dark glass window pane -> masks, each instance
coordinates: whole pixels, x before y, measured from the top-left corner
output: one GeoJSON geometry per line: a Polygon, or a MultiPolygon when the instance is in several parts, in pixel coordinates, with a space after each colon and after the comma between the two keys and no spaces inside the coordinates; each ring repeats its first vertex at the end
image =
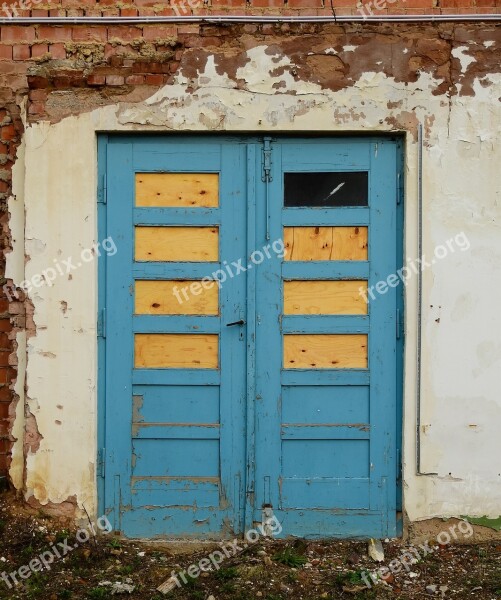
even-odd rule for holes
{"type": "Polygon", "coordinates": [[[368,206],[368,172],[316,172],[314,173],[284,173],[284,182],[285,195],[284,202],[285,207],[329,207],[368,206]]]}

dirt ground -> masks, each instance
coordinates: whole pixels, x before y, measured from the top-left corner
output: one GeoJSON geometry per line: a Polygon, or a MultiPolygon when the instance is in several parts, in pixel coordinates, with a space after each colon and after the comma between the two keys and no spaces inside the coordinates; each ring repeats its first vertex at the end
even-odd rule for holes
{"type": "Polygon", "coordinates": [[[439,544],[435,537],[413,548],[399,540],[383,540],[384,559],[380,564],[368,556],[368,543],[359,541],[327,542],[297,540],[279,541],[261,537],[253,543],[238,542],[241,551],[228,542],[224,551],[217,545],[200,547],[194,552],[179,553],[167,545],[143,544],[118,538],[112,532],[85,540],[82,533],[76,539],[77,529],[38,511],[29,510],[19,504],[9,492],[0,495],[0,599],[60,600],[125,598],[147,600],[171,599],[176,600],[279,600],[362,599],[472,598],[496,600],[501,597],[501,543],[494,541],[471,545],[439,544]],[[174,570],[181,585],[164,595],[156,590],[169,577],[174,570]],[[194,577],[179,573],[193,565],[191,573],[197,573],[199,561],[203,570],[194,577]],[[381,565],[388,566],[395,559],[393,573],[377,572],[381,565]],[[374,573],[374,581],[367,572],[374,573]],[[13,583],[12,572],[18,584],[13,583]]]}

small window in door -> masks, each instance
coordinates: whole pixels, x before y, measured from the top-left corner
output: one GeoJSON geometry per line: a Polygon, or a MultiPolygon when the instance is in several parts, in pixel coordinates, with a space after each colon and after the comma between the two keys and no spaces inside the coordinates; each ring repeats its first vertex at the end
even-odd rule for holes
{"type": "Polygon", "coordinates": [[[319,172],[307,173],[297,172],[284,174],[284,207],[315,207],[322,208],[368,206],[368,171],[358,172],[319,172]]]}

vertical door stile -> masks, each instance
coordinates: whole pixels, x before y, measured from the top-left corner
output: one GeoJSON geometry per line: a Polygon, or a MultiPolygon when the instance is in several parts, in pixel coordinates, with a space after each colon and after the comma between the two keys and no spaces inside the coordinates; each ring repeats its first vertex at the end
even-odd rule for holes
{"type": "MultiPolygon", "coordinates": [[[[247,271],[247,313],[246,317],[247,325],[247,392],[246,415],[246,461],[245,512],[244,529],[249,531],[253,526],[256,481],[255,464],[256,459],[255,452],[255,406],[258,401],[256,387],[256,271],[252,269],[247,271]]],[[[243,257],[246,265],[249,257],[249,248],[256,247],[256,211],[257,175],[258,148],[256,143],[250,143],[246,145],[247,157],[246,167],[247,181],[247,225],[246,229],[247,237],[247,246],[243,257]]]]}

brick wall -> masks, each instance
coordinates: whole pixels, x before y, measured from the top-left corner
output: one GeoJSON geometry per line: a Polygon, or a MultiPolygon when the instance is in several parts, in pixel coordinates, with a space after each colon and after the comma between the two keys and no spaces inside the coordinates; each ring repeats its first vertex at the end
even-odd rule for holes
{"type": "MultiPolygon", "coordinates": [[[[111,16],[129,17],[134,16],[163,16],[227,14],[240,15],[244,14],[323,15],[330,15],[332,11],[330,0],[166,0],[162,2],[155,0],[137,0],[133,2],[110,0],[51,0],[6,0],[0,12],[3,16],[9,16],[9,13],[17,16],[40,17],[88,16],[92,17],[111,16]]],[[[376,7],[375,14],[404,14],[493,13],[501,11],[501,0],[372,0],[376,7]]],[[[366,6],[370,0],[331,0],[338,15],[358,14],[357,6],[360,1],[366,6]]]]}
{"type": "Polygon", "coordinates": [[[15,332],[13,326],[16,318],[10,313],[19,312],[20,302],[15,303],[17,307],[10,306],[9,297],[5,294],[3,286],[9,283],[5,278],[5,261],[3,257],[10,247],[10,238],[8,224],[8,213],[6,209],[7,198],[11,188],[11,171],[16,155],[16,149],[22,129],[16,98],[15,90],[3,84],[0,88],[0,244],[1,251],[0,270],[0,324],[0,490],[5,484],[5,476],[10,463],[11,449],[13,438],[10,432],[13,421],[13,393],[11,388],[16,376],[14,345],[15,332]]]}

